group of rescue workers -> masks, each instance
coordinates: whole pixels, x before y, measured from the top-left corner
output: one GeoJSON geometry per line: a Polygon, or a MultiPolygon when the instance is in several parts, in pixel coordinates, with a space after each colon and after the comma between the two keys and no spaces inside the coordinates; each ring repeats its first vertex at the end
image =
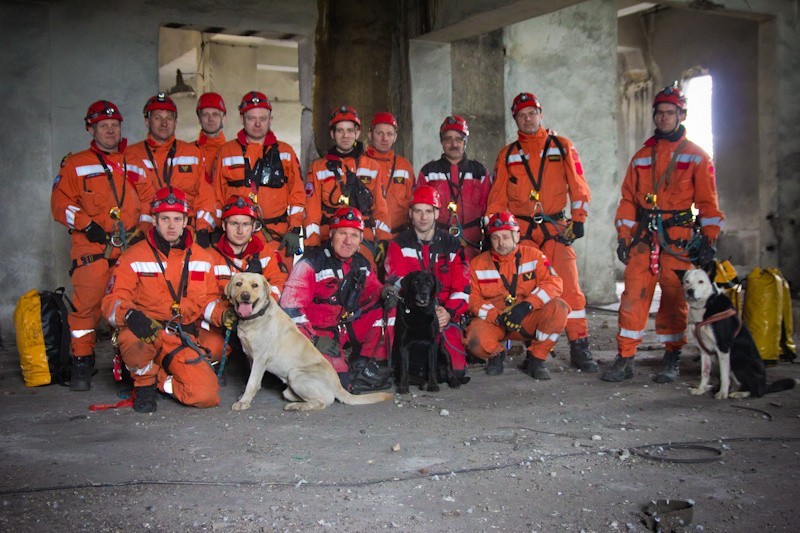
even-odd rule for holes
{"type": "MultiPolygon", "coordinates": [[[[500,150],[492,174],[479,162],[467,158],[468,124],[462,116],[447,116],[439,129],[442,157],[423,166],[417,178],[409,161],[393,151],[399,126],[391,112],[377,112],[369,125],[367,148],[360,142],[362,122],[354,107],[335,108],[328,123],[333,146],[310,169],[304,181],[295,151],[272,132],[272,104],[262,92],[245,93],[238,107],[243,127],[232,141],[223,136],[226,104],[218,93],[203,93],[196,106],[201,132],[193,144],[176,139],[177,106],[164,92],[151,97],[143,108],[147,139],[129,147],[121,134],[122,115],[116,105],[103,99],[90,105],[84,123],[92,139],[89,149],[65,158],[52,189],[51,207],[54,219],[70,228],[74,311],[68,316],[71,333],[71,391],[89,391],[95,364],[96,327],[103,316],[112,327],[115,352],[133,378],[135,411],[154,412],[159,390],[190,406],[209,407],[219,404],[217,372],[214,367],[234,349],[236,316],[224,297],[225,287],[235,272],[263,273],[281,307],[338,372],[343,385],[356,393],[390,387],[388,353],[403,276],[426,269],[441,282],[435,309],[440,343],[450,356],[456,376],[465,377],[469,356],[486,361],[486,374],[502,374],[507,339],[523,341],[527,350],[522,370],[537,380],[551,379],[545,362],[565,328],[569,340],[571,365],[586,373],[599,371],[590,351],[584,295],[579,284],[573,240],[583,237],[591,195],[577,151],[570,140],[543,127],[542,106],[532,93],[519,93],[510,107],[519,130],[517,140],[500,150]]],[[[718,206],[713,164],[707,154],[685,137],[686,101],[675,86],[658,92],[652,106],[656,132],[633,157],[624,180],[616,219],[619,258],[626,266],[619,318],[618,355],[601,379],[616,382],[633,377],[632,362],[643,334],[656,283],[662,286],[662,302],[656,320],[656,333],[667,349],[656,382],[673,382],[678,375],[680,349],[684,345],[687,310],[675,270],[712,260],[723,217],[718,206]]]]}

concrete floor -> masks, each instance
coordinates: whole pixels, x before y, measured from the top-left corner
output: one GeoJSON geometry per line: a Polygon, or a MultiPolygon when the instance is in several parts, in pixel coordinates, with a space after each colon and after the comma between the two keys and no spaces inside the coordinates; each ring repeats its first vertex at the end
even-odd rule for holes
{"type": "MultiPolygon", "coordinates": [[[[88,530],[93,531],[157,530],[162,531],[370,531],[388,529],[403,531],[644,531],[641,508],[653,498],[693,499],[695,506],[690,531],[796,531],[797,481],[800,477],[800,389],[756,399],[720,401],[687,393],[698,375],[697,347],[687,345],[681,379],[672,385],[656,385],[649,380],[659,367],[661,351],[647,341],[636,361],[636,376],[629,382],[614,385],[566,368],[563,342],[557,359],[549,362],[554,379],[537,383],[507,363],[505,375],[489,378],[479,366],[471,367],[472,382],[458,390],[395,396],[395,401],[367,406],[337,405],[313,414],[285,413],[276,383],[259,392],[250,411],[232,412],[230,406],[242,391],[246,378],[245,364],[233,362],[220,407],[208,410],[189,409],[161,397],[157,413],[141,416],[130,409],[90,412],[88,404],[115,402],[119,391],[110,374],[110,347],[106,338],[101,346],[100,369],[90,393],[72,393],[59,385],[30,389],[23,386],[13,345],[0,353],[0,531],[88,530]],[[691,444],[691,448],[646,447],[669,442],[691,444]]],[[[591,311],[590,327],[596,358],[608,363],[613,357],[617,315],[607,311],[591,311]]],[[[784,363],[768,370],[769,378],[800,377],[800,367],[784,363]]]]}

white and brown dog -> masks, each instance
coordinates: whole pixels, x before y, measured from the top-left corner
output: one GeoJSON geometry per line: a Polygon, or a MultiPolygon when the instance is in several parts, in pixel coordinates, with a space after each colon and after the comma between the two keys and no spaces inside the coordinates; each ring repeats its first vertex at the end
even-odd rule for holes
{"type": "Polygon", "coordinates": [[[244,394],[232,407],[233,410],[248,410],[256,393],[260,388],[264,372],[268,371],[282,380],[287,386],[283,393],[284,399],[291,401],[284,406],[284,410],[322,410],[336,400],[346,404],[355,405],[375,403],[393,398],[393,393],[378,393],[359,395],[352,395],[342,387],[338,376],[331,365],[302,333],[272,298],[270,285],[262,275],[250,273],[236,273],[226,287],[226,295],[238,317],[238,335],[245,353],[251,360],[251,370],[244,394]]]}
{"type": "Polygon", "coordinates": [[[720,378],[720,389],[715,395],[715,399],[760,397],[766,394],[794,388],[799,380],[789,378],[779,380],[767,386],[765,368],[751,334],[738,315],[730,299],[719,290],[705,270],[676,270],[683,285],[684,296],[689,307],[689,323],[699,344],[701,353],[701,380],[698,386],[690,390],[691,394],[701,395],[711,390],[710,380],[712,364],[718,362],[720,378]]]}

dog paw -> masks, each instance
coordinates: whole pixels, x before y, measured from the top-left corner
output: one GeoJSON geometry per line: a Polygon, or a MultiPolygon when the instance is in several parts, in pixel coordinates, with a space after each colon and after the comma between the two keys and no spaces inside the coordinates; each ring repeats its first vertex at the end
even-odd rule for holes
{"type": "Polygon", "coordinates": [[[729,394],[729,398],[738,399],[744,399],[750,397],[750,392],[748,391],[739,391],[737,392],[733,392],[729,394]]]}
{"type": "Polygon", "coordinates": [[[395,391],[399,394],[407,394],[411,391],[410,390],[408,385],[402,386],[404,385],[399,385],[395,391]]]}
{"type": "Polygon", "coordinates": [[[461,380],[457,378],[452,378],[448,383],[449,387],[455,389],[456,389],[460,388],[461,384],[461,380]]]}
{"type": "Polygon", "coordinates": [[[707,387],[697,387],[695,388],[691,388],[689,392],[693,395],[698,395],[696,396],[704,395],[710,389],[707,387]]]}
{"type": "Polygon", "coordinates": [[[721,391],[717,393],[714,395],[715,399],[720,400],[728,399],[729,395],[728,393],[724,393],[721,391]]]}
{"type": "Polygon", "coordinates": [[[420,386],[421,390],[426,390],[429,392],[438,392],[440,391],[440,387],[436,384],[429,384],[426,386],[420,386]]]}
{"type": "Polygon", "coordinates": [[[250,402],[244,402],[238,401],[232,405],[231,409],[235,411],[241,411],[246,410],[250,408],[250,402]]]}

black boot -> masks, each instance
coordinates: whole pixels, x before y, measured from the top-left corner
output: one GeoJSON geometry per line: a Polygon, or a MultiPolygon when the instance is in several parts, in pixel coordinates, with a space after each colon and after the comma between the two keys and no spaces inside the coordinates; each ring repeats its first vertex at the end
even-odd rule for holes
{"type": "Polygon", "coordinates": [[[350,371],[351,394],[357,394],[368,393],[390,389],[393,385],[391,377],[391,373],[386,361],[378,361],[377,359],[358,356],[350,366],[349,373],[350,371]]]}
{"type": "Polygon", "coordinates": [[[663,358],[662,365],[662,369],[654,378],[655,383],[670,383],[675,382],[679,374],[680,355],[682,351],[678,350],[666,351],[663,358]]]}
{"type": "Polygon", "coordinates": [[[149,385],[151,386],[134,387],[134,397],[133,408],[136,412],[143,413],[151,413],[157,411],[157,394],[156,385],[149,385]]]}
{"type": "Polygon", "coordinates": [[[70,391],[89,391],[91,388],[91,377],[93,372],[95,361],[95,354],[88,356],[76,357],[74,355],[71,359],[70,372],[70,391]]]}
{"type": "Polygon", "coordinates": [[[589,342],[588,337],[583,337],[570,342],[570,360],[571,366],[577,368],[583,372],[592,373],[598,372],[599,368],[597,364],[592,358],[592,354],[589,348],[589,342]]]}
{"type": "Polygon", "coordinates": [[[541,380],[547,380],[551,379],[551,375],[545,365],[545,361],[534,357],[528,354],[523,364],[523,371],[534,379],[541,380]]]}
{"type": "Polygon", "coordinates": [[[485,369],[485,372],[487,375],[494,376],[502,374],[504,370],[504,360],[506,356],[505,350],[494,357],[488,359],[485,369]]]}
{"type": "Polygon", "coordinates": [[[618,353],[611,368],[603,373],[601,377],[602,380],[612,382],[617,382],[632,379],[633,375],[633,361],[635,356],[624,358],[618,353]]]}

